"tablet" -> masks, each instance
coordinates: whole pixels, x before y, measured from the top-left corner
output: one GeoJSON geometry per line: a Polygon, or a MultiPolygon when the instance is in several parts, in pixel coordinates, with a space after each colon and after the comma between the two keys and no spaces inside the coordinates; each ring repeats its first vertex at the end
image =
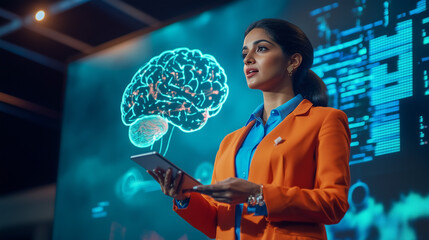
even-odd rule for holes
{"type": "Polygon", "coordinates": [[[173,169],[172,170],[172,177],[176,176],[176,175],[179,170],[183,172],[182,185],[182,190],[190,189],[194,186],[198,185],[202,185],[202,184],[184,171],[178,167],[168,160],[163,156],[157,152],[153,151],[155,152],[150,152],[142,154],[131,156],[131,159],[141,166],[147,170],[151,171],[158,168],[165,171],[169,168],[173,169]]]}

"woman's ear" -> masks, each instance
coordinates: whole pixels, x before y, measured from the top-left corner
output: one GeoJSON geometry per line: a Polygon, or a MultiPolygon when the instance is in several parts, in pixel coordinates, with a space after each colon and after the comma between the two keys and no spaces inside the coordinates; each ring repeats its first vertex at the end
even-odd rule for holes
{"type": "Polygon", "coordinates": [[[289,59],[290,63],[290,64],[287,69],[289,71],[290,66],[292,68],[291,71],[295,70],[301,65],[302,61],[302,55],[299,53],[295,53],[291,55],[289,59]]]}

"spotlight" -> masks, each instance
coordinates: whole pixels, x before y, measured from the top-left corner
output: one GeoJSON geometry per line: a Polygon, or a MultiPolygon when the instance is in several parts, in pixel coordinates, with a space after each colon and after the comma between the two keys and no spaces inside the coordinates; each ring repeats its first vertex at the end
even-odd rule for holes
{"type": "Polygon", "coordinates": [[[45,17],[45,12],[43,10],[39,10],[35,15],[35,19],[38,21],[42,21],[45,17]]]}

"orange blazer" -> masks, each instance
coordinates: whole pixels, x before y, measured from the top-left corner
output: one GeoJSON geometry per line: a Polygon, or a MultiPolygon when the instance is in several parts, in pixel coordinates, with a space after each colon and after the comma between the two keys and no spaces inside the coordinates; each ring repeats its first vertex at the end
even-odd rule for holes
{"type": "MultiPolygon", "coordinates": [[[[337,223],[342,219],[348,208],[348,191],[350,184],[349,160],[350,148],[350,132],[346,114],[339,110],[326,107],[313,107],[311,102],[304,99],[293,112],[286,117],[278,126],[265,136],[258,146],[254,154],[249,171],[249,181],[263,185],[263,194],[267,209],[267,216],[256,216],[246,212],[247,204],[244,205],[240,229],[241,233],[241,240],[260,239],[326,239],[326,233],[324,225],[337,223]],[[274,140],[281,136],[282,142],[275,144],[274,140]]],[[[226,240],[231,240],[235,238],[235,206],[217,202],[206,196],[192,192],[188,208],[180,209],[174,204],[174,211],[196,228],[211,238],[226,240]]],[[[251,122],[246,126],[226,136],[220,146],[215,162],[212,182],[225,180],[230,177],[235,177],[235,156],[243,141],[255,122],[251,122]]]]}

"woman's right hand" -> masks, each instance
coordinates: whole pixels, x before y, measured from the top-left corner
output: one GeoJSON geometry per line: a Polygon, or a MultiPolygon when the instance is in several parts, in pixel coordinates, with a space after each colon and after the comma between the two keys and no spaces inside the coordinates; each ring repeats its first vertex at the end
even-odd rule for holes
{"type": "Polygon", "coordinates": [[[160,184],[162,192],[166,195],[174,198],[177,200],[184,200],[188,198],[189,198],[190,194],[188,193],[183,193],[182,190],[182,186],[181,182],[182,182],[183,173],[180,171],[178,171],[175,178],[174,177],[173,179],[171,167],[165,172],[160,169],[155,169],[151,171],[147,170],[148,173],[160,184]]]}

